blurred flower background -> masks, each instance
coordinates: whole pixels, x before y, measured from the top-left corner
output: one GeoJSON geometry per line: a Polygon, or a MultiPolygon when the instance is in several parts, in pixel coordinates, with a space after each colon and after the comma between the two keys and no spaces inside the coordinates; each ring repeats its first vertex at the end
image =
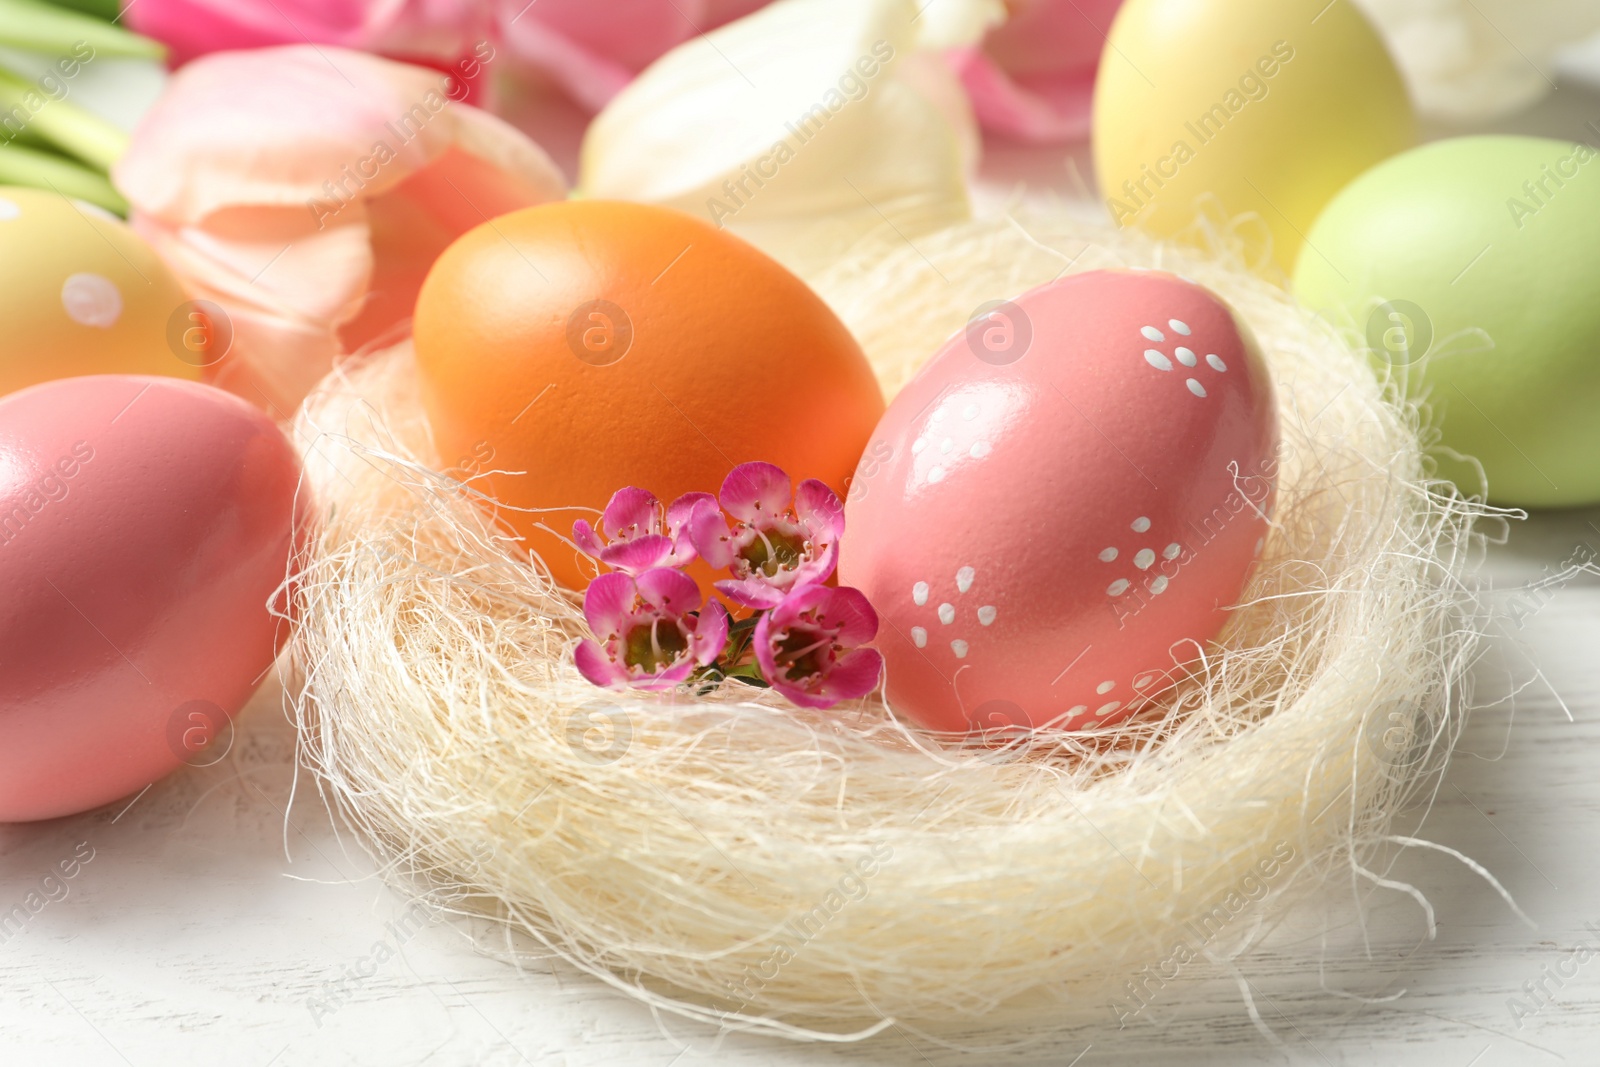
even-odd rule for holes
{"type": "MultiPolygon", "coordinates": [[[[688,210],[742,235],[806,278],[864,240],[911,238],[972,217],[974,196],[1029,196],[1067,184],[1089,194],[1088,139],[1095,72],[1120,0],[139,0],[0,0],[0,160],[0,182],[49,188],[128,216],[192,293],[226,308],[235,329],[234,352],[209,377],[261,405],[286,414],[339,356],[403,336],[415,292],[435,255],[460,233],[501,212],[567,195],[621,198],[688,210]]],[[[1600,30],[1600,4],[1590,0],[1355,0],[1381,31],[1433,136],[1486,128],[1539,102],[1562,76],[1600,81],[1600,39],[1564,49],[1600,30]]]]}

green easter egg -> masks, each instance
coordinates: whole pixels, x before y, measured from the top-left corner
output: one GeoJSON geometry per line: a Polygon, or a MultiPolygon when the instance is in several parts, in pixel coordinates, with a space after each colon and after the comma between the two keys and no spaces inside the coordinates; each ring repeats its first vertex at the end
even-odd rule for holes
{"type": "Polygon", "coordinates": [[[1600,150],[1586,145],[1532,137],[1478,136],[1434,142],[1394,157],[1367,171],[1337,195],[1319,216],[1298,256],[1294,286],[1301,301],[1361,335],[1379,365],[1389,367],[1412,395],[1425,399],[1440,435],[1440,471],[1471,494],[1483,488],[1476,469],[1447,455],[1455,451],[1481,462],[1490,500],[1505,505],[1568,506],[1600,502],[1600,150]]]}

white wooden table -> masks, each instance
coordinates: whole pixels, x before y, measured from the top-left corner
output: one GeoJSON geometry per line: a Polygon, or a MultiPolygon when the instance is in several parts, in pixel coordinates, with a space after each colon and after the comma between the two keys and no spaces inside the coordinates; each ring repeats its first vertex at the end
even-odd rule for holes
{"type": "MultiPolygon", "coordinates": [[[[1438,936],[1427,942],[1421,912],[1410,898],[1387,891],[1367,896],[1367,954],[1359,928],[1336,924],[1324,949],[1289,936],[1247,964],[1261,1013],[1283,1042],[1271,1045],[1249,1021],[1231,980],[1196,980],[1169,998],[1209,1028],[1202,1044],[1157,1010],[1119,1031],[1110,1019],[1085,1029],[1012,1035],[977,1028],[945,1038],[964,1048],[944,1048],[918,1033],[894,1032],[857,1046],[802,1046],[744,1036],[726,1038],[677,1020],[660,1020],[591,979],[559,966],[523,973],[476,952],[461,926],[405,923],[406,898],[381,884],[360,846],[339,834],[306,780],[294,792],[293,736],[271,687],[242,715],[230,752],[213,767],[187,769],[130,801],[87,815],[38,825],[0,826],[0,915],[36,891],[45,905],[15,934],[0,930],[0,1064],[92,1065],[453,1065],[930,1064],[1335,1064],[1482,1067],[1553,1063],[1600,1064],[1600,579],[1584,576],[1531,597],[1532,613],[1504,612],[1499,636],[1475,673],[1478,705],[1421,835],[1474,857],[1497,876],[1536,926],[1530,928],[1477,876],[1443,853],[1410,853],[1395,869],[1435,904],[1438,936]],[[1347,999],[1331,1010],[1318,984],[1375,997],[1404,996],[1375,1005],[1347,999]],[[1507,1001],[1515,996],[1533,1013],[1519,1019],[1507,1001]],[[979,1051],[1021,1037],[1029,1043],[1007,1050],[979,1051]],[[1534,1001],[1523,985],[1542,981],[1547,992],[1534,1001]],[[378,943],[395,955],[374,963],[378,943]]],[[[1490,553],[1485,575],[1508,605],[1512,590],[1556,568],[1581,543],[1600,553],[1600,510],[1535,515],[1490,553]]],[[[1567,82],[1552,101],[1502,127],[1576,139],[1600,114],[1600,95],[1567,82]]],[[[1020,176],[1067,190],[1070,172],[1060,156],[1010,151],[986,164],[986,191],[999,196],[1020,176]]],[[[1304,927],[1319,933],[1328,924],[1317,914],[1304,927]]]]}

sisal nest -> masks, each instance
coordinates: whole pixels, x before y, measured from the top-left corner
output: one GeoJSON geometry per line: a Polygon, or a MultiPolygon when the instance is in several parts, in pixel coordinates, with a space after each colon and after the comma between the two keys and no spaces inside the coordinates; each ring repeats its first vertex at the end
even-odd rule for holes
{"type": "Polygon", "coordinates": [[[1383,883],[1376,861],[1396,811],[1435,781],[1459,730],[1462,686],[1480,629],[1464,580],[1480,509],[1429,478],[1413,411],[1393,401],[1360,353],[1273,288],[1246,273],[1051,214],[969,224],[838,265],[815,283],[859,337],[891,397],[983,301],[1014,296],[1065,272],[1137,264],[1178,270],[1223,295],[1253,328],[1274,376],[1285,446],[1277,511],[1261,564],[1222,638],[1158,707],[1098,734],[1039,736],[1008,748],[963,747],[908,729],[877,700],[811,713],[734,682],[702,698],[627,696],[592,689],[570,665],[582,615],[489,519],[470,482],[437,473],[406,347],[346,367],[307,402],[296,427],[323,518],[299,578],[294,659],[304,760],[326,795],[403,880],[446,909],[497,919],[535,951],[557,956],[654,1006],[731,1026],[813,1037],[865,1036],[895,1021],[949,1020],[1105,1005],[1107,989],[1238,908],[1279,909],[1334,874],[1383,883]]]}

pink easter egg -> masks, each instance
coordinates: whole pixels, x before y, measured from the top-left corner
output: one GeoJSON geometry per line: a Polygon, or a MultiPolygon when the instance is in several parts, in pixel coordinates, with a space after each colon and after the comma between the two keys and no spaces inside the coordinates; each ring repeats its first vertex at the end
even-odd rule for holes
{"type": "Polygon", "coordinates": [[[219,389],[169,378],[108,375],[52,381],[0,398],[0,821],[37,820],[83,811],[140,790],[188,761],[201,761],[271,666],[286,632],[268,608],[288,568],[297,524],[298,461],[288,440],[265,413],[219,389]]]}
{"type": "Polygon", "coordinates": [[[878,611],[888,701],[895,712],[936,731],[984,731],[1041,726],[1075,729],[1118,722],[1164,691],[1225,624],[1261,551],[1274,498],[1279,438],[1270,381],[1254,339],[1225,304],[1205,288],[1166,273],[1117,270],[1076,274],[982,309],[894,400],[875,432],[849,487],[839,570],[842,583],[860,588],[878,611]]]}

